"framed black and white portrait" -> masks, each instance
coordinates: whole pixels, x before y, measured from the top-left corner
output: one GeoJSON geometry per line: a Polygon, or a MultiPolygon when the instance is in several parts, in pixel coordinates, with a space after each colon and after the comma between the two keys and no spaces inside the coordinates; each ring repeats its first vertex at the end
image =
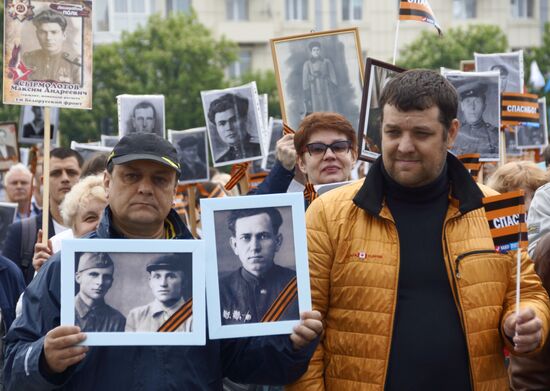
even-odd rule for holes
{"type": "Polygon", "coordinates": [[[363,83],[363,70],[358,28],[351,28],[277,38],[271,40],[271,46],[280,99],[283,120],[290,128],[297,130],[303,118],[310,113],[324,111],[340,113],[349,120],[355,129],[358,127],[363,83]]]}
{"type": "Polygon", "coordinates": [[[87,335],[85,345],[205,345],[204,254],[204,243],[199,240],[138,240],[116,239],[77,239],[64,241],[62,253],[61,274],[61,324],[79,326],[87,335]]]}
{"type": "Polygon", "coordinates": [[[500,157],[500,143],[501,139],[499,131],[500,127],[500,80],[498,71],[476,72],[444,71],[443,74],[457,90],[459,103],[458,118],[460,122],[460,128],[450,151],[457,156],[467,154],[480,153],[480,161],[498,161],[500,157]]]}
{"type": "Polygon", "coordinates": [[[135,133],[154,133],[161,137],[165,138],[165,100],[163,95],[124,95],[117,96],[118,110],[118,115],[119,137],[122,137],[128,134],[135,133]]]}
{"type": "Polygon", "coordinates": [[[283,137],[283,121],[280,119],[276,119],[270,116],[268,126],[268,135],[269,145],[267,149],[267,152],[262,161],[261,168],[268,171],[273,167],[276,161],[276,145],[277,141],[283,137]]]}
{"type": "Polygon", "coordinates": [[[520,149],[528,149],[543,148],[548,145],[548,136],[546,118],[546,97],[538,99],[539,121],[538,123],[526,123],[516,126],[516,137],[517,147],[520,149]]]}
{"type": "MultiPolygon", "coordinates": [[[[22,106],[21,109],[18,136],[19,143],[24,144],[38,144],[44,142],[44,108],[37,106],[22,106]]],[[[58,145],[57,134],[59,123],[59,109],[51,107],[50,110],[50,139],[53,145],[58,145]]]]}
{"type": "Polygon", "coordinates": [[[5,238],[7,234],[8,226],[14,222],[17,213],[18,207],[18,203],[4,202],[0,202],[0,246],[4,247],[3,246],[5,238]]]}
{"type": "Polygon", "coordinates": [[[181,184],[188,184],[192,183],[205,182],[209,181],[209,170],[208,157],[206,127],[202,127],[185,130],[168,130],[168,139],[176,148],[181,169],[181,174],[178,181],[181,184]]]}
{"type": "Polygon", "coordinates": [[[102,133],[101,137],[101,141],[100,145],[104,147],[113,148],[118,143],[120,139],[119,136],[113,135],[103,135],[102,133]]]}
{"type": "Polygon", "coordinates": [[[219,199],[201,199],[204,241],[212,244],[207,247],[207,290],[209,329],[211,338],[221,338],[292,333],[292,327],[298,323],[300,312],[310,310],[311,304],[305,229],[303,195],[296,193],[240,197],[230,197],[219,199]]]}
{"type": "Polygon", "coordinates": [[[242,86],[219,90],[201,91],[201,96],[214,167],[222,166],[236,163],[261,159],[264,155],[263,122],[257,89],[255,81],[242,86]]]}
{"type": "Polygon", "coordinates": [[[474,53],[475,61],[475,66],[476,72],[495,71],[499,72],[500,78],[500,92],[514,92],[523,93],[524,77],[524,70],[523,51],[519,49],[519,51],[507,53],[498,53],[488,54],[474,53]]]}
{"type": "Polygon", "coordinates": [[[0,171],[7,171],[12,165],[16,164],[19,160],[19,148],[17,140],[17,124],[12,122],[6,122],[4,123],[0,123],[0,171]]]}
{"type": "Polygon", "coordinates": [[[374,161],[381,153],[381,114],[382,108],[379,103],[380,96],[383,89],[389,80],[399,73],[406,70],[378,60],[367,58],[365,72],[365,86],[363,90],[363,94],[361,106],[361,112],[359,126],[360,132],[358,132],[359,159],[369,161],[374,161]]]}

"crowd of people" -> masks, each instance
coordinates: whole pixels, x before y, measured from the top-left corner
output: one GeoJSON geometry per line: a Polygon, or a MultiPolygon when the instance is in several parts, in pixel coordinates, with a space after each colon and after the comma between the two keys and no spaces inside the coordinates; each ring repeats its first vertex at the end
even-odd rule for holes
{"type": "MultiPolygon", "coordinates": [[[[123,388],[133,390],[199,389],[204,390],[277,390],[285,386],[291,390],[539,390],[550,389],[550,350],[546,345],[550,325],[549,274],[550,240],[550,175],[533,162],[515,161],[504,164],[478,184],[450,150],[460,131],[457,91],[444,77],[433,71],[413,70],[398,74],[385,86],[380,97],[382,155],[370,165],[365,177],[353,178],[353,168],[357,163],[358,139],[352,124],[340,114],[315,111],[304,118],[295,133],[285,135],[276,143],[276,162],[263,181],[249,194],[271,194],[312,191],[312,186],[338,184],[336,188],[317,198],[309,196],[305,202],[309,265],[313,310],[299,314],[294,306],[288,311],[300,319],[292,334],[206,341],[206,346],[148,346],[86,347],[86,329],[100,322],[113,331],[145,330],[161,324],[154,314],[173,311],[183,301],[180,289],[170,296],[156,288],[168,278],[178,283],[185,273],[170,256],[150,261],[145,268],[155,300],[131,311],[127,319],[103,301],[112,281],[113,262],[108,256],[90,255],[80,260],[76,276],[81,288],[75,303],[78,326],[60,325],[60,262],[62,238],[194,239],[188,225],[191,219],[200,226],[200,215],[191,216],[183,201],[187,195],[176,184],[182,173],[176,148],[154,133],[131,133],[121,139],[109,155],[99,155],[85,162],[76,151],[60,147],[50,151],[49,240],[43,242],[41,203],[31,171],[22,164],[13,165],[4,177],[7,201],[17,203],[16,222],[9,227],[0,258],[0,331],[3,336],[3,387],[7,390],[90,390],[123,388]],[[497,254],[483,206],[482,197],[523,189],[528,212],[529,250],[522,253],[518,271],[515,251],[497,254]],[[516,274],[520,276],[520,308],[516,308],[516,274]],[[102,288],[86,290],[96,279],[102,288]]],[[[266,303],[256,307],[247,321],[257,322],[293,273],[272,261],[281,244],[279,212],[250,208],[230,216],[231,245],[244,267],[224,278],[222,290],[247,292],[257,286],[264,286],[266,303]],[[269,252],[271,261],[261,268],[247,268],[245,251],[269,252]],[[255,248],[238,242],[241,235],[253,238],[255,248]],[[252,221],[253,231],[242,234],[244,219],[252,221]]],[[[211,182],[197,186],[198,198],[214,195],[238,196],[222,189],[227,177],[211,175],[211,182]]],[[[191,329],[190,323],[183,323],[182,330],[191,329]]]]}

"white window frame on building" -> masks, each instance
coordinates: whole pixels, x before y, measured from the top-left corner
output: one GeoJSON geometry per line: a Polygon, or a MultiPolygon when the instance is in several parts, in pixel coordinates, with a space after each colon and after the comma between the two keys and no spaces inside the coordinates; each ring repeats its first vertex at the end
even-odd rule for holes
{"type": "Polygon", "coordinates": [[[361,21],[363,17],[363,0],[342,0],[342,21],[361,21]]]}
{"type": "Polygon", "coordinates": [[[100,34],[118,34],[123,31],[134,31],[140,25],[145,25],[150,15],[156,11],[155,0],[95,0],[94,9],[94,19],[93,23],[94,27],[94,32],[100,34]],[[106,3],[107,14],[103,20],[96,19],[100,16],[99,10],[101,6],[104,9],[106,3]]]}
{"type": "Polygon", "coordinates": [[[226,19],[229,21],[245,21],[249,20],[249,11],[248,0],[225,0],[226,6],[226,19]]]}
{"type": "Polygon", "coordinates": [[[309,0],[285,0],[285,16],[287,21],[308,21],[308,16],[309,0]]]}
{"type": "Polygon", "coordinates": [[[186,12],[190,11],[191,5],[191,0],[166,0],[166,8],[167,12],[186,12]]]}
{"type": "Polygon", "coordinates": [[[453,19],[460,20],[472,19],[476,18],[477,12],[477,0],[453,0],[453,19]]]}
{"type": "Polygon", "coordinates": [[[252,71],[252,48],[248,47],[240,47],[238,55],[239,59],[228,66],[227,75],[229,78],[236,79],[251,71],[252,71]]]}
{"type": "Polygon", "coordinates": [[[517,19],[530,19],[535,17],[535,0],[510,0],[511,14],[512,18],[517,19]]]}

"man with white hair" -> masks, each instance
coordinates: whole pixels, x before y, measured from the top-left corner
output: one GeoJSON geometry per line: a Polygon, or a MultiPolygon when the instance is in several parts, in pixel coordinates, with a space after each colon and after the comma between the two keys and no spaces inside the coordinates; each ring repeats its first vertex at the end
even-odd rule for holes
{"type": "Polygon", "coordinates": [[[4,177],[4,186],[6,191],[7,201],[17,203],[18,207],[15,221],[19,221],[23,218],[33,217],[40,213],[40,209],[35,202],[32,201],[32,181],[33,175],[27,167],[21,163],[17,163],[8,170],[4,177]]]}

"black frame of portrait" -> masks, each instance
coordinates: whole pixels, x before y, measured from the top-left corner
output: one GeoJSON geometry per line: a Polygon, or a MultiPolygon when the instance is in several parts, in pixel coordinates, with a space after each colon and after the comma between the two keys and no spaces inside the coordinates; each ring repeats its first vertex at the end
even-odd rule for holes
{"type": "MultiPolygon", "coordinates": [[[[357,56],[359,83],[361,87],[364,81],[363,74],[363,64],[359,32],[358,27],[350,28],[330,30],[275,38],[270,40],[273,61],[274,63],[275,75],[277,83],[282,118],[284,123],[296,131],[298,126],[290,121],[287,108],[290,106],[285,103],[284,95],[286,90],[285,83],[286,80],[282,80],[281,70],[284,68],[280,65],[277,53],[277,45],[283,43],[305,41],[315,39],[323,45],[322,40],[330,37],[352,33],[354,35],[355,49],[357,56]]],[[[359,125],[345,113],[335,110],[346,117],[352,124],[354,128],[359,125]]],[[[347,75],[350,86],[353,79],[356,75],[347,75]]],[[[359,95],[357,98],[358,107],[358,111],[360,111],[359,95]]]]}
{"type": "MultiPolygon", "coordinates": [[[[370,81],[372,72],[374,67],[382,68],[395,73],[401,73],[407,70],[406,69],[378,60],[368,57],[367,56],[365,68],[365,79],[362,98],[359,127],[357,136],[358,140],[358,159],[363,161],[372,162],[377,159],[380,153],[367,149],[363,150],[365,143],[364,141],[369,132],[368,126],[371,108],[370,107],[370,100],[371,92],[374,86],[370,81]]],[[[382,90],[379,85],[378,85],[380,93],[382,90]]],[[[381,145],[379,145],[380,150],[381,152],[381,145]]],[[[381,134],[379,138],[381,141],[381,134]]]]}

